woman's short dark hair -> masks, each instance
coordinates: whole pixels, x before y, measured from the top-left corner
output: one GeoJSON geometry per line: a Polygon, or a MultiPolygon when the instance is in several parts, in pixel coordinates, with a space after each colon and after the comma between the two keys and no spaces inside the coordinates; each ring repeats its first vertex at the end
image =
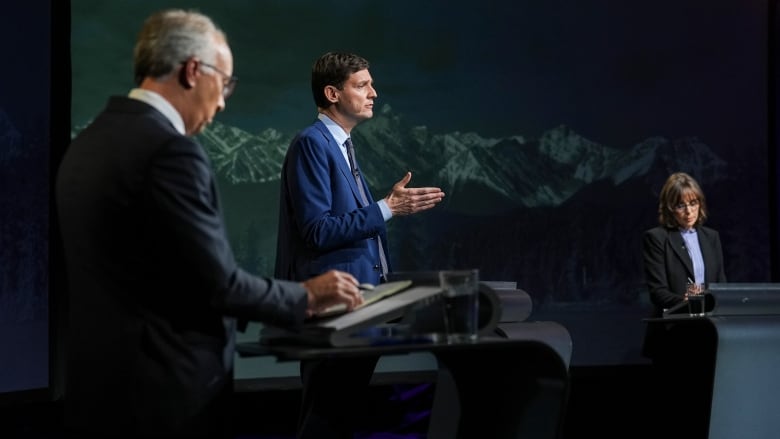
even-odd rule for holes
{"type": "Polygon", "coordinates": [[[707,218],[708,214],[705,196],[697,181],[685,172],[677,172],[669,176],[661,190],[659,197],[659,204],[658,208],[659,218],[659,223],[664,226],[670,228],[677,228],[679,225],[674,214],[674,208],[684,200],[688,195],[692,195],[699,202],[699,214],[695,225],[698,226],[704,223],[707,218]]]}
{"type": "Polygon", "coordinates": [[[331,104],[324,94],[324,88],[329,85],[341,90],[345,82],[351,74],[369,68],[369,62],[365,59],[357,55],[351,53],[335,52],[328,52],[323,55],[313,64],[312,69],[311,83],[314,100],[318,108],[328,108],[331,104]]]}

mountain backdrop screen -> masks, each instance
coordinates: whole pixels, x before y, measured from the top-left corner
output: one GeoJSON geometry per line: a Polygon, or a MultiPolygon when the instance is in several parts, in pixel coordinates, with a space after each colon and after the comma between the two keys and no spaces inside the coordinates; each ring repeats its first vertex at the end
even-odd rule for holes
{"type": "MultiPolygon", "coordinates": [[[[441,205],[425,213],[388,222],[391,262],[398,271],[479,268],[481,280],[514,281],[534,299],[531,320],[559,321],[573,338],[573,365],[643,363],[639,351],[650,306],[642,272],[641,235],[657,223],[658,192],[667,176],[674,171],[690,172],[702,184],[711,211],[709,225],[721,232],[728,280],[735,282],[768,282],[770,275],[768,149],[768,4],[763,1],[725,0],[660,0],[652,2],[525,0],[356,2],[336,0],[268,2],[194,0],[169,4],[195,8],[211,16],[227,32],[234,54],[238,86],[226,109],[199,138],[214,163],[234,252],[243,267],[259,275],[272,275],[274,266],[281,162],[292,137],[317,118],[309,83],[312,62],[325,51],[353,51],[368,59],[378,95],[373,118],[352,131],[361,166],[375,198],[383,197],[408,169],[412,174],[411,186],[440,186],[447,195],[441,205]]],[[[157,1],[72,0],[73,135],[83,128],[103,107],[109,94],[126,94],[133,87],[132,48],[143,19],[159,7],[157,1]]]]}

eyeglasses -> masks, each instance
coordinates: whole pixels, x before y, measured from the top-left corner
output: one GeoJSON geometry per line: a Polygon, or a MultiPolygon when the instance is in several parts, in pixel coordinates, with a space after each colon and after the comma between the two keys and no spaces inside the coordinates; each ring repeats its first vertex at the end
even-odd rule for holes
{"type": "Polygon", "coordinates": [[[674,210],[678,212],[683,212],[687,209],[685,208],[689,208],[692,210],[696,210],[699,206],[699,201],[697,200],[693,200],[687,203],[681,203],[674,206],[673,207],[674,210]]]}
{"type": "Polygon", "coordinates": [[[229,98],[232,94],[235,88],[238,78],[235,76],[228,75],[219,69],[215,66],[201,61],[200,64],[204,66],[208,67],[212,69],[218,73],[223,77],[223,87],[222,92],[225,99],[229,98]]]}
{"type": "Polygon", "coordinates": [[[201,61],[198,62],[202,65],[211,68],[223,77],[223,85],[222,92],[224,99],[228,99],[234,91],[238,78],[235,76],[228,75],[215,66],[201,61]]]}

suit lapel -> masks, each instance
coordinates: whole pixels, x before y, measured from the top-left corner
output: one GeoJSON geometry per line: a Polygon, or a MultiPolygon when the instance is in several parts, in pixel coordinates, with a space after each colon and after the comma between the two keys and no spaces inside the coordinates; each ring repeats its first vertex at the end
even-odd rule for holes
{"type": "Polygon", "coordinates": [[[681,233],[677,230],[669,230],[669,238],[671,245],[673,251],[683,264],[689,277],[693,278],[694,274],[693,270],[692,261],[685,246],[685,242],[682,237],[681,233]]]}
{"type": "Polygon", "coordinates": [[[327,143],[326,147],[327,153],[333,155],[335,163],[338,163],[338,167],[350,188],[358,206],[365,207],[362,202],[356,180],[353,175],[349,166],[344,157],[341,149],[341,145],[338,144],[322,121],[317,120],[314,125],[322,134],[327,143]]]}

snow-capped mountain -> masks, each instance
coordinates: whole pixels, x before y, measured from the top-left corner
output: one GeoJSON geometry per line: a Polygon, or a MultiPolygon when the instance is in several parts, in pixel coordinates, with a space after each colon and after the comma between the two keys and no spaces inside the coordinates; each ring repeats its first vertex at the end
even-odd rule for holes
{"type": "MultiPolygon", "coordinates": [[[[705,144],[695,138],[669,140],[661,137],[650,138],[629,148],[617,149],[586,138],[563,125],[545,131],[537,139],[519,134],[502,138],[487,138],[473,132],[432,134],[424,127],[409,125],[386,104],[372,119],[360,125],[353,133],[359,162],[370,186],[378,193],[384,193],[410,169],[413,173],[412,186],[441,186],[447,194],[445,206],[454,211],[479,215],[487,215],[519,208],[551,207],[560,205],[586,186],[596,181],[608,180],[617,185],[650,172],[654,163],[669,172],[681,168],[701,170],[698,175],[713,179],[724,173],[726,163],[705,144]]],[[[199,137],[212,158],[216,171],[226,180],[233,183],[260,183],[278,180],[284,154],[294,133],[286,134],[270,128],[256,135],[216,122],[199,137]]]]}
{"type": "Polygon", "coordinates": [[[281,166],[288,145],[291,139],[273,128],[269,128],[256,135],[247,132],[215,121],[209,128],[199,135],[199,139],[209,154],[216,172],[232,183],[261,183],[279,179],[281,166]]]}

